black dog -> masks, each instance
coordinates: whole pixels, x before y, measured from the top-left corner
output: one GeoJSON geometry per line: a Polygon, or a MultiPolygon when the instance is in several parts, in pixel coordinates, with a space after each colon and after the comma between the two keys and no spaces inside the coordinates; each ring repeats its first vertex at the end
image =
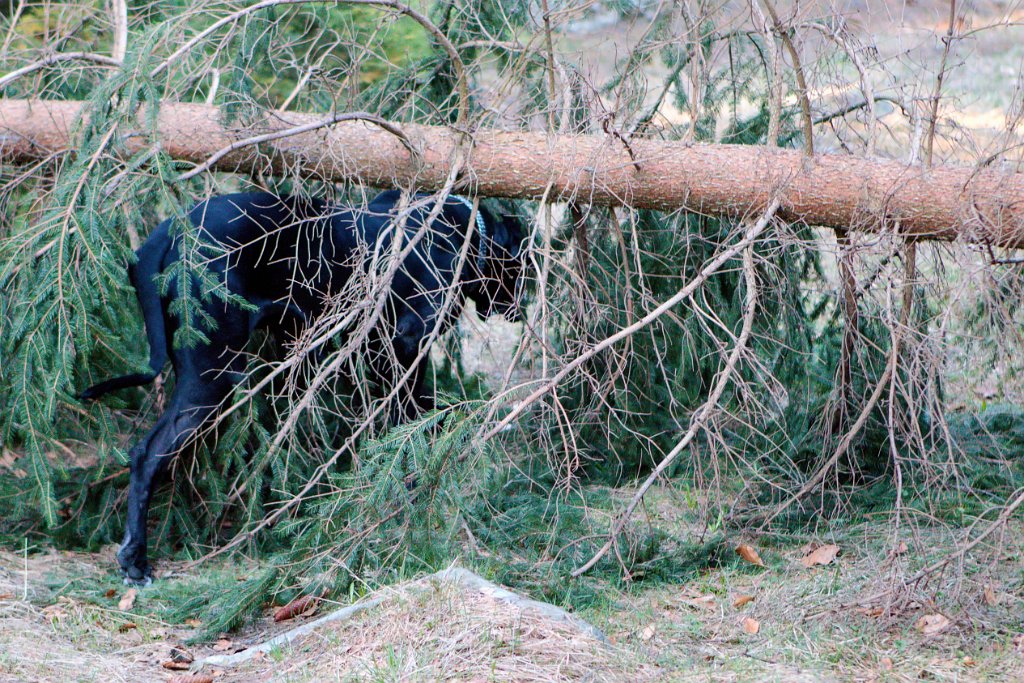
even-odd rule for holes
{"type": "Polygon", "coordinates": [[[323,201],[261,193],[227,195],[200,203],[188,215],[199,239],[186,243],[167,220],[158,226],[137,253],[138,260],[128,271],[143,313],[150,350],[150,372],[110,379],[81,392],[82,399],[93,399],[111,390],[153,382],[170,357],[177,378],[165,411],[150,432],[130,451],[131,469],[126,531],[117,558],[128,582],[148,583],[151,576],[146,544],[147,513],[154,479],[217,409],[243,376],[246,362],[242,352],[255,328],[267,328],[276,339],[290,338],[325,311],[330,296],[340,293],[354,271],[371,269],[372,255],[389,254],[395,235],[402,231],[398,248],[412,244],[418,231],[426,230],[408,252],[392,280],[382,312],[367,342],[369,371],[382,383],[392,385],[418,362],[408,381],[398,389],[401,410],[393,419],[408,419],[431,402],[422,387],[429,358],[420,345],[436,328],[447,329],[460,313],[465,297],[472,299],[481,318],[497,313],[512,317],[517,313],[517,290],[522,268],[522,228],[514,217],[498,217],[481,206],[472,220],[472,204],[459,197],[449,197],[428,229],[423,227],[436,204],[425,195],[416,195],[404,223],[394,216],[401,194],[390,190],[375,197],[364,210],[330,205],[323,201]],[[189,289],[202,310],[192,318],[216,322],[212,329],[202,329],[209,342],[175,349],[174,334],[182,325],[176,306],[185,280],[190,280],[189,289]],[[197,242],[204,245],[195,252],[215,251],[206,258],[204,276],[179,274],[183,250],[197,242]],[[210,296],[209,283],[216,282],[221,295],[210,296]]]}

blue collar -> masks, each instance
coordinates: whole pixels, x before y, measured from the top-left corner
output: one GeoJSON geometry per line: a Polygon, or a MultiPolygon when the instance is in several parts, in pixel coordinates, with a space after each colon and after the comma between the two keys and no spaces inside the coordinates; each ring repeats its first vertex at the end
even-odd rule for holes
{"type": "MultiPolygon", "coordinates": [[[[488,254],[488,231],[482,213],[478,205],[476,213],[476,226],[480,237],[477,258],[477,264],[480,276],[484,276],[484,268],[488,254]]],[[[471,201],[464,197],[459,195],[450,195],[451,198],[464,204],[469,209],[471,216],[473,212],[473,205],[471,201]]]]}

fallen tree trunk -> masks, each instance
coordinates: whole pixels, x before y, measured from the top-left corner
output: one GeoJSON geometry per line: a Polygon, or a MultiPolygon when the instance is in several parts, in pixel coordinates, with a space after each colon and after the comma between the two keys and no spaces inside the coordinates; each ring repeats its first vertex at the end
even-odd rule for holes
{"type": "MultiPolygon", "coordinates": [[[[820,226],[867,231],[895,230],[918,239],[963,240],[1024,248],[1024,175],[995,168],[946,167],[929,169],[884,160],[822,154],[809,161],[798,151],[747,146],[711,145],[644,139],[625,141],[612,136],[551,136],[538,133],[481,130],[466,134],[443,127],[346,121],[317,127],[323,116],[270,111],[259,123],[225,125],[216,106],[164,102],[160,110],[156,141],[141,130],[119,132],[128,150],[140,150],[157,142],[174,158],[199,164],[220,153],[211,167],[223,171],[291,171],[335,181],[350,179],[376,186],[411,186],[430,191],[442,187],[453,163],[462,163],[464,184],[483,196],[554,199],[579,203],[671,210],[680,208],[714,214],[745,214],[764,210],[773,196],[781,196],[780,216],[820,226]],[[287,130],[305,126],[306,132],[287,136],[287,130]],[[240,144],[260,135],[262,144],[240,144]]],[[[0,162],[25,162],[75,148],[74,131],[83,106],[80,102],[0,100],[0,162]]]]}

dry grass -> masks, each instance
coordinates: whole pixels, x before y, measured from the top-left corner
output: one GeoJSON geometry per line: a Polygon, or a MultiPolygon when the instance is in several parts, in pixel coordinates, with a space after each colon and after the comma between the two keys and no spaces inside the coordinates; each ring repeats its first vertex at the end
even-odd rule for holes
{"type": "Polygon", "coordinates": [[[245,680],[262,676],[291,681],[350,680],[425,680],[568,681],[583,680],[600,681],[653,680],[659,672],[634,651],[604,645],[569,625],[553,622],[535,613],[447,583],[429,583],[425,591],[418,581],[385,590],[388,597],[381,605],[343,622],[328,625],[286,649],[231,673],[245,680]]]}
{"type": "MultiPolygon", "coordinates": [[[[659,671],[634,649],[605,645],[569,625],[553,621],[472,590],[462,589],[447,583],[425,583],[420,580],[381,590],[387,599],[380,605],[345,622],[328,625],[285,649],[258,658],[238,669],[214,670],[218,681],[422,680],[607,681],[638,681],[655,679],[659,671]]],[[[145,616],[145,605],[129,613],[107,608],[88,600],[54,596],[43,584],[81,580],[109,570],[111,557],[63,553],[29,556],[26,560],[10,553],[0,553],[0,664],[0,681],[122,681],[163,680],[173,675],[160,666],[170,655],[170,650],[192,633],[189,628],[162,623],[145,616]]],[[[231,648],[261,641],[303,620],[274,625],[268,617],[233,639],[231,648]]],[[[216,653],[213,644],[190,649],[197,658],[216,653]]]]}
{"type": "Polygon", "coordinates": [[[164,658],[169,647],[163,644],[167,629],[156,621],[68,598],[55,599],[45,584],[58,576],[81,577],[98,572],[97,564],[108,567],[103,556],[54,552],[26,557],[0,551],[0,681],[73,681],[134,682],[154,679],[154,665],[164,658]]]}
{"type": "MultiPolygon", "coordinates": [[[[626,591],[606,585],[606,600],[578,615],[609,635],[613,645],[605,646],[571,626],[552,621],[471,590],[419,580],[379,590],[385,602],[345,622],[329,624],[305,638],[241,667],[219,670],[216,681],[305,681],[548,680],[891,681],[1024,681],[1024,654],[1020,618],[1024,605],[1024,524],[1019,520],[943,572],[906,591],[893,590],[900,580],[962,545],[965,525],[907,524],[897,540],[888,517],[865,516],[859,521],[774,543],[768,538],[730,539],[755,544],[766,565],[762,568],[740,562],[711,569],[694,579],[674,585],[638,586],[626,591]],[[832,565],[807,569],[800,562],[806,541],[839,544],[842,553],[832,565]],[[915,624],[928,614],[943,614],[951,624],[936,635],[923,635],[915,624]],[[758,633],[745,632],[742,621],[749,618],[759,623],[758,633]],[[754,600],[738,607],[735,600],[745,594],[754,600]]],[[[193,630],[182,625],[164,624],[149,616],[156,594],[144,591],[130,614],[111,608],[118,598],[100,599],[113,574],[110,554],[53,553],[27,556],[0,552],[0,655],[0,681],[114,681],[163,680],[172,676],[159,665],[193,630]],[[73,597],[54,597],[62,589],[73,597]]],[[[659,487],[649,495],[648,522],[686,539],[694,536],[693,515],[678,495],[659,487]]],[[[230,635],[229,650],[264,642],[273,635],[326,612],[277,625],[271,621],[270,611],[243,632],[230,635]]],[[[212,643],[190,649],[197,659],[226,649],[212,643]]],[[[196,576],[177,574],[161,580],[161,590],[196,576]]],[[[230,566],[202,570],[237,572],[230,566]]]]}
{"type": "MultiPolygon", "coordinates": [[[[865,522],[821,530],[818,538],[792,538],[776,546],[769,538],[731,540],[755,545],[766,565],[763,569],[746,563],[719,568],[684,584],[620,594],[612,608],[582,614],[622,646],[641,649],[672,679],[731,681],[997,681],[1024,680],[1024,638],[1019,617],[1024,607],[1024,544],[1021,540],[1024,522],[1014,521],[998,539],[904,592],[896,587],[921,567],[950,556],[952,549],[963,545],[964,529],[934,525],[906,526],[896,540],[888,518],[865,516],[865,522]],[[842,552],[831,565],[806,568],[800,561],[810,544],[838,543],[842,552]],[[928,636],[917,628],[922,616],[942,613],[951,623],[939,632],[928,636]],[[744,619],[753,619],[760,627],[755,635],[744,630],[744,619]],[[737,604],[742,595],[753,599],[737,604]]],[[[660,523],[667,512],[680,513],[666,490],[655,491],[648,509],[660,523]]]]}

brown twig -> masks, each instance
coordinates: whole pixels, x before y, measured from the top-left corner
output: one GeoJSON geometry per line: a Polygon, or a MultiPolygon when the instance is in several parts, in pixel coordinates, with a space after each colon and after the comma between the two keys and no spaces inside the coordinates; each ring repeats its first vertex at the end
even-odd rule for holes
{"type": "Polygon", "coordinates": [[[946,34],[943,40],[944,47],[931,100],[931,108],[927,133],[924,160],[927,167],[932,165],[934,141],[938,116],[938,111],[942,88],[949,55],[956,30],[956,0],[950,0],[949,22],[946,34]]]}
{"type": "Polygon", "coordinates": [[[798,95],[801,107],[804,126],[805,146],[805,153],[809,158],[814,156],[813,132],[813,123],[807,85],[801,61],[790,34],[792,29],[784,27],[774,6],[770,0],[762,0],[772,20],[775,29],[791,58],[798,88],[798,95]]]}
{"type": "Polygon", "coordinates": [[[105,66],[116,67],[121,66],[121,60],[95,53],[76,51],[50,54],[34,62],[9,73],[0,78],[0,88],[4,87],[18,78],[52,65],[67,61],[85,61],[97,63],[105,66]]]}

